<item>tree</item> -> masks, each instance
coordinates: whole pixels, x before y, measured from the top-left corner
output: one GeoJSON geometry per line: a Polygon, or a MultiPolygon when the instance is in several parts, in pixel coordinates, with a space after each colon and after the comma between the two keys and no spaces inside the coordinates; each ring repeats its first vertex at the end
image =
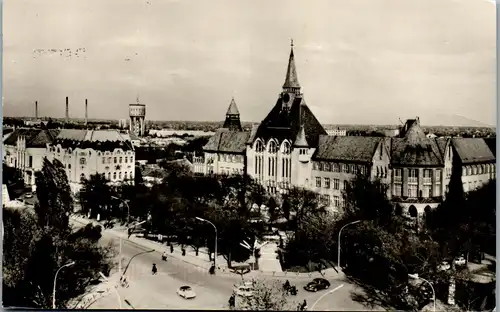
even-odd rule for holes
{"type": "MultiPolygon", "coordinates": [[[[83,186],[79,193],[80,201],[82,208],[82,212],[91,212],[91,216],[94,217],[98,214],[102,214],[106,212],[111,215],[110,209],[112,205],[112,198],[115,194],[112,189],[112,187],[108,184],[109,182],[104,176],[104,174],[92,174],[89,179],[83,179],[82,182],[83,186]]],[[[123,217],[125,215],[121,214],[119,215],[123,217]]]]}
{"type": "Polygon", "coordinates": [[[271,283],[264,280],[253,280],[253,295],[250,297],[238,297],[236,309],[244,309],[252,311],[288,311],[297,310],[297,303],[294,302],[277,281],[271,283]]]}
{"type": "Polygon", "coordinates": [[[75,265],[59,272],[56,286],[57,296],[57,308],[65,308],[71,299],[84,294],[92,281],[98,278],[101,271],[107,273],[111,269],[113,256],[110,246],[106,247],[97,246],[101,229],[91,225],[74,232],[69,224],[69,215],[73,208],[70,190],[64,168],[56,159],[52,163],[45,158],[41,172],[37,176],[37,182],[39,204],[35,205],[35,211],[27,209],[20,211],[4,209],[4,259],[3,266],[4,306],[13,306],[32,307],[42,309],[51,308],[54,273],[64,264],[75,261],[75,265]]]}
{"type": "Polygon", "coordinates": [[[301,223],[307,218],[312,215],[320,215],[326,213],[326,208],[324,204],[319,201],[318,194],[312,191],[299,187],[292,187],[284,197],[284,201],[289,205],[291,214],[295,217],[292,221],[292,229],[297,233],[297,232],[301,226],[301,223]]]}
{"type": "Polygon", "coordinates": [[[41,171],[36,173],[36,181],[38,203],[35,206],[35,211],[41,226],[47,226],[52,227],[55,231],[61,230],[61,231],[69,229],[69,216],[73,211],[73,200],[64,165],[59,160],[55,159],[51,162],[44,157],[41,171]]]}

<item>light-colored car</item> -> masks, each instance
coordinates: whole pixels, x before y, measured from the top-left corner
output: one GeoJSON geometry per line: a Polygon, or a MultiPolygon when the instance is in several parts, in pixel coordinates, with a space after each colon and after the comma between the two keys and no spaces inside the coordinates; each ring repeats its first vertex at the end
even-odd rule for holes
{"type": "Polygon", "coordinates": [[[233,291],[237,294],[236,295],[244,297],[249,297],[253,296],[253,288],[249,286],[243,285],[241,286],[237,286],[235,290],[233,291]]]}
{"type": "Polygon", "coordinates": [[[192,288],[189,286],[182,286],[177,290],[177,294],[185,299],[191,299],[196,297],[196,295],[192,288]]]}

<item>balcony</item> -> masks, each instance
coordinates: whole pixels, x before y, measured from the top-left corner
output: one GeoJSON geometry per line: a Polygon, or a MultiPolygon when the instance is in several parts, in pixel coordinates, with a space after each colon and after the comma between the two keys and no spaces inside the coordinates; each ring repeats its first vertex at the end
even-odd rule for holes
{"type": "Polygon", "coordinates": [[[432,181],[430,177],[426,178],[423,178],[423,184],[426,185],[431,185],[432,183],[432,181]]]}

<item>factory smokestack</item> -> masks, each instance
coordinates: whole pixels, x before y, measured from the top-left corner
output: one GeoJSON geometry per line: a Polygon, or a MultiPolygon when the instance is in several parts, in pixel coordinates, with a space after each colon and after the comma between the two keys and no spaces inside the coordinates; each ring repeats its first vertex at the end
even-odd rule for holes
{"type": "Polygon", "coordinates": [[[66,99],[66,121],[69,121],[69,101],[67,96],[66,99]]]}
{"type": "Polygon", "coordinates": [[[86,98],[85,100],[85,125],[87,125],[88,121],[88,103],[86,98]]]}
{"type": "Polygon", "coordinates": [[[38,119],[38,104],[36,100],[35,103],[35,119],[38,119]]]}

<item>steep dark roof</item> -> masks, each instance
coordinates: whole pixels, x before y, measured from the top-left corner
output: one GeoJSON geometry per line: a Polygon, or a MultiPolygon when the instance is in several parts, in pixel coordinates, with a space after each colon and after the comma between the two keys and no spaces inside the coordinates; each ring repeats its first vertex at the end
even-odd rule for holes
{"type": "Polygon", "coordinates": [[[486,143],[482,138],[452,138],[452,144],[460,160],[464,164],[494,161],[495,157],[486,143]]]}
{"type": "Polygon", "coordinates": [[[300,84],[299,83],[294,59],[294,55],[293,46],[292,47],[290,53],[287,71],[283,88],[300,88],[300,84]]]}
{"type": "Polygon", "coordinates": [[[304,126],[305,133],[307,141],[311,147],[316,147],[318,143],[318,139],[319,135],[326,135],[327,133],[303,100],[302,96],[297,96],[294,99],[290,109],[282,109],[282,100],[278,99],[277,103],[266,117],[261,123],[257,131],[256,138],[261,138],[266,141],[271,138],[276,138],[280,142],[286,139],[294,142],[299,132],[301,124],[304,126]]]}
{"type": "Polygon", "coordinates": [[[7,145],[15,146],[19,137],[24,136],[26,140],[26,148],[42,148],[49,144],[53,143],[55,139],[58,134],[59,130],[50,130],[32,129],[23,128],[19,129],[16,129],[3,143],[7,145]]]}
{"type": "Polygon", "coordinates": [[[379,137],[346,136],[336,136],[320,135],[318,147],[313,157],[314,160],[330,160],[364,162],[371,162],[374,154],[378,145],[385,138],[379,137]]]}
{"type": "Polygon", "coordinates": [[[443,158],[440,149],[436,140],[427,137],[421,128],[418,119],[414,120],[410,119],[406,123],[401,133],[405,137],[392,139],[391,158],[391,164],[406,166],[439,166],[443,165],[443,158]]]}
{"type": "Polygon", "coordinates": [[[244,153],[246,150],[246,144],[248,139],[250,135],[250,132],[236,131],[231,131],[227,129],[218,129],[214,135],[210,138],[208,142],[203,148],[204,151],[211,152],[239,153],[244,153]]]}
{"type": "Polygon", "coordinates": [[[487,144],[490,149],[490,150],[495,157],[496,157],[496,137],[492,137],[494,138],[485,138],[484,140],[486,144],[487,144]]]}

